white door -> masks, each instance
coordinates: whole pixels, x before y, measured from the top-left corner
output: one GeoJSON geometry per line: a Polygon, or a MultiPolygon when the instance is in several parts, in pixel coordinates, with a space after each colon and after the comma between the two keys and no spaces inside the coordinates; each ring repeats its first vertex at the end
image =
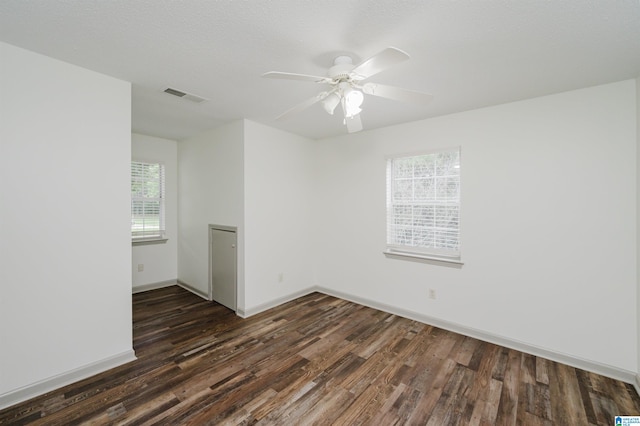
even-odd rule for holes
{"type": "Polygon", "coordinates": [[[235,311],[236,309],[236,259],[237,233],[235,228],[219,226],[220,227],[211,226],[209,230],[210,256],[210,293],[213,300],[235,311]]]}

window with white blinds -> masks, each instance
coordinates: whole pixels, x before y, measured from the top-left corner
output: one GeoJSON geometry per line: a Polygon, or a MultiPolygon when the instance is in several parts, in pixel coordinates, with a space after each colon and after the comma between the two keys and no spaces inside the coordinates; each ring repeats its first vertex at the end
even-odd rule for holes
{"type": "Polygon", "coordinates": [[[164,165],[160,163],[155,163],[136,161],[131,161],[131,230],[133,239],[145,239],[164,238],[165,230],[165,188],[164,165]]]}
{"type": "Polygon", "coordinates": [[[387,159],[387,249],[391,252],[410,253],[460,259],[460,148],[455,148],[426,154],[391,158],[387,159]]]}

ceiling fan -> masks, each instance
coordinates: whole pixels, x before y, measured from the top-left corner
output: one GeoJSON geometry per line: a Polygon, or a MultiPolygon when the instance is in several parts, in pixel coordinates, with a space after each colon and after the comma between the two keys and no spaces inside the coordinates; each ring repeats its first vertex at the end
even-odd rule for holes
{"type": "Polygon", "coordinates": [[[321,101],[328,114],[332,114],[339,103],[344,113],[344,121],[350,134],[362,130],[362,123],[360,117],[361,108],[365,94],[394,100],[424,104],[432,100],[432,95],[387,85],[363,81],[374,75],[379,73],[392,66],[410,58],[408,54],[394,47],[389,47],[355,66],[350,56],[336,56],[333,66],[329,69],[326,77],[302,74],[272,71],[265,73],[261,77],[269,78],[297,80],[328,84],[328,89],[286,111],[275,119],[280,120],[305,109],[321,101]]]}

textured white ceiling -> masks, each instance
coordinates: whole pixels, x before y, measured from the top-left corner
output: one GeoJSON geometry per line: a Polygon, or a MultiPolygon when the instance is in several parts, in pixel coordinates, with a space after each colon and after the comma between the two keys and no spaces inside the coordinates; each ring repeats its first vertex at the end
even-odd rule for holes
{"type": "Polygon", "coordinates": [[[329,117],[318,104],[287,120],[274,122],[274,117],[323,89],[314,83],[260,78],[265,71],[280,71],[325,75],[335,56],[349,53],[356,63],[392,45],[411,54],[411,59],[371,78],[371,81],[432,93],[436,99],[428,106],[416,106],[368,96],[363,105],[362,119],[364,130],[640,76],[640,0],[443,0],[437,1],[415,0],[252,0],[192,0],[188,1],[150,0],[1,0],[0,5],[0,40],[133,83],[133,131],[179,140],[235,119],[246,118],[315,139],[346,133],[339,115],[329,117]],[[206,98],[207,102],[196,104],[162,93],[167,86],[206,98]]]}

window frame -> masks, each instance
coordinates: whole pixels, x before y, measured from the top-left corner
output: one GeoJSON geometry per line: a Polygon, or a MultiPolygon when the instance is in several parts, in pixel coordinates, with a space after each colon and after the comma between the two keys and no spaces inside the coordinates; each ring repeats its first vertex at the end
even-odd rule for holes
{"type": "MultiPolygon", "coordinates": [[[[133,171],[133,165],[136,163],[151,165],[158,165],[160,169],[159,186],[159,197],[141,197],[135,196],[133,191],[131,191],[131,240],[134,245],[160,243],[167,241],[166,236],[166,167],[163,161],[152,160],[136,158],[131,158],[131,173],[130,180],[132,184],[134,180],[133,171]],[[133,228],[134,222],[134,202],[148,200],[157,200],[159,203],[159,223],[157,232],[152,231],[150,232],[142,231],[137,235],[133,228]]],[[[142,182],[147,180],[138,180],[142,182]]]]}
{"type": "MultiPolygon", "coordinates": [[[[448,147],[430,150],[408,153],[389,155],[385,157],[386,204],[385,233],[385,248],[384,252],[386,255],[397,256],[437,261],[462,265],[461,248],[461,209],[462,153],[461,146],[448,147]],[[393,190],[392,177],[394,162],[397,160],[407,159],[418,157],[446,153],[448,152],[457,152],[458,157],[459,171],[457,176],[458,182],[457,215],[458,222],[457,229],[457,250],[440,249],[433,247],[418,246],[397,244],[391,241],[390,234],[392,231],[396,216],[393,213],[393,208],[403,203],[394,203],[393,196],[393,190]]],[[[431,203],[425,201],[425,205],[430,205],[434,206],[438,204],[434,199],[431,203]]],[[[415,199],[411,199],[407,204],[415,203],[415,199]]],[[[412,231],[415,225],[411,224],[412,231]]]]}

